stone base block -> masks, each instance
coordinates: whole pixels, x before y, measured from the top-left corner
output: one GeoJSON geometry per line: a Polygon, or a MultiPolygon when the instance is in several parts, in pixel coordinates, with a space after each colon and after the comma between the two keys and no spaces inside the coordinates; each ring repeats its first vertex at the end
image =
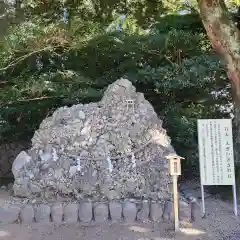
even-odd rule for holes
{"type": "Polygon", "coordinates": [[[109,212],[108,207],[108,205],[104,203],[98,203],[94,204],[94,219],[96,223],[104,223],[108,221],[109,212]]]}
{"type": "Polygon", "coordinates": [[[20,206],[16,205],[8,204],[4,204],[0,209],[0,223],[7,224],[14,223],[18,221],[20,212],[21,210],[20,206]]]}
{"type": "Polygon", "coordinates": [[[21,209],[20,216],[20,221],[24,224],[30,224],[34,222],[35,222],[35,212],[33,206],[29,204],[30,205],[26,205],[21,209]]]}
{"type": "MultiPolygon", "coordinates": [[[[56,223],[60,223],[63,221],[67,223],[76,223],[80,220],[83,224],[96,223],[106,223],[109,219],[113,223],[123,220],[127,223],[133,223],[135,220],[145,222],[151,221],[156,223],[162,221],[173,221],[174,218],[173,213],[173,205],[171,201],[165,201],[165,203],[144,201],[140,202],[129,199],[127,199],[122,203],[115,201],[111,201],[108,203],[102,203],[100,202],[92,204],[91,202],[86,202],[62,204],[61,202],[52,204],[38,204],[40,205],[24,204],[26,205],[8,203],[3,205],[0,209],[0,223],[11,223],[19,221],[24,224],[30,224],[36,221],[38,223],[49,223],[51,220],[56,223]]],[[[194,221],[195,211],[197,206],[196,202],[187,203],[183,201],[179,201],[179,219],[183,221],[194,221]]]]}
{"type": "Polygon", "coordinates": [[[123,213],[124,221],[127,222],[134,222],[136,220],[137,212],[137,208],[135,203],[134,202],[126,201],[123,204],[123,213]]]}
{"type": "Polygon", "coordinates": [[[158,222],[162,220],[163,216],[163,204],[158,202],[151,202],[150,209],[150,217],[151,221],[156,222],[158,222]]]}
{"type": "Polygon", "coordinates": [[[57,223],[61,223],[63,220],[63,207],[62,203],[56,203],[52,205],[51,210],[51,218],[53,222],[57,223]]]}
{"type": "Polygon", "coordinates": [[[146,222],[148,222],[150,219],[150,206],[149,201],[142,201],[139,205],[139,207],[137,215],[137,221],[146,222]]]}
{"type": "Polygon", "coordinates": [[[165,201],[163,205],[163,213],[162,217],[164,221],[169,221],[173,220],[173,205],[171,201],[165,201]]]}
{"type": "Polygon", "coordinates": [[[79,204],[75,203],[71,203],[67,204],[64,208],[64,212],[63,210],[64,216],[64,222],[69,223],[77,223],[78,221],[79,204]]]}
{"type": "Polygon", "coordinates": [[[79,218],[82,223],[90,223],[92,221],[93,217],[93,210],[92,203],[90,202],[82,202],[84,203],[80,203],[79,208],[79,218]]]}
{"type": "Polygon", "coordinates": [[[123,209],[122,208],[122,204],[118,202],[110,202],[109,205],[111,219],[113,222],[117,222],[122,220],[122,213],[123,209]]]}
{"type": "Polygon", "coordinates": [[[36,209],[35,218],[36,222],[41,223],[48,223],[50,222],[50,218],[51,210],[50,206],[46,204],[41,204],[37,206],[36,205],[36,209]]]}
{"type": "Polygon", "coordinates": [[[191,221],[191,204],[188,203],[180,200],[179,203],[179,219],[182,221],[191,221]]]}
{"type": "Polygon", "coordinates": [[[191,211],[191,221],[195,221],[197,212],[197,203],[195,199],[194,201],[192,201],[190,205],[191,211]]]}

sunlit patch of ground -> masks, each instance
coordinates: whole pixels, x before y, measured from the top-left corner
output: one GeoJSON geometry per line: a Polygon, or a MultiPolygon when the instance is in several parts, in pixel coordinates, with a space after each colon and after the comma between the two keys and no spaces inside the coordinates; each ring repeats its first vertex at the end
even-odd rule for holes
{"type": "Polygon", "coordinates": [[[192,228],[180,228],[179,232],[180,230],[180,232],[186,234],[184,235],[193,236],[200,236],[204,234],[205,234],[207,233],[203,231],[198,229],[192,228]]]}
{"type": "Polygon", "coordinates": [[[150,229],[148,228],[137,226],[130,226],[129,229],[130,230],[134,232],[144,233],[149,232],[150,232],[150,229]]]}
{"type": "Polygon", "coordinates": [[[4,239],[5,237],[10,236],[10,233],[9,232],[0,230],[0,239],[4,239]]]}

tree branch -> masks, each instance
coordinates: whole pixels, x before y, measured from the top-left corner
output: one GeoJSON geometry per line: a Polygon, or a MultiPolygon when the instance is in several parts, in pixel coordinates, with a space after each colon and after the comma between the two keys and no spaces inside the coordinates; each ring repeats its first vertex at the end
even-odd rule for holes
{"type": "Polygon", "coordinates": [[[145,52],[159,56],[161,56],[162,58],[162,56],[173,66],[174,66],[176,65],[177,64],[172,61],[170,59],[167,55],[162,53],[161,51],[153,50],[145,50],[145,52]]]}
{"type": "Polygon", "coordinates": [[[3,68],[0,68],[0,71],[4,71],[10,68],[15,66],[24,60],[31,56],[35,54],[49,50],[53,50],[55,49],[51,46],[50,48],[49,46],[42,49],[39,49],[24,55],[11,62],[10,64],[3,68]]]}
{"type": "Polygon", "coordinates": [[[42,100],[46,100],[55,98],[56,97],[45,96],[41,97],[28,99],[23,99],[14,101],[10,101],[5,103],[0,104],[0,108],[1,107],[13,104],[20,103],[29,102],[42,100]]]}

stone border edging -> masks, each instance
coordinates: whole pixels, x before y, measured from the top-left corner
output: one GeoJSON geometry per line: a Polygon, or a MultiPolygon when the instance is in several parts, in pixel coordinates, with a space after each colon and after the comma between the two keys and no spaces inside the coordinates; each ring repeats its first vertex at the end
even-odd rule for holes
{"type": "MultiPolygon", "coordinates": [[[[0,223],[7,224],[15,223],[30,224],[35,222],[38,223],[49,223],[51,222],[60,224],[61,223],[77,223],[90,224],[122,222],[128,223],[137,221],[144,222],[156,222],[173,221],[173,203],[169,200],[159,202],[155,201],[136,201],[129,199],[125,199],[124,201],[94,202],[65,203],[59,202],[51,203],[29,204],[5,203],[1,209],[0,207],[0,223]]],[[[179,217],[180,221],[194,221],[194,217],[195,207],[194,202],[190,203],[180,200],[179,201],[179,217]]]]}

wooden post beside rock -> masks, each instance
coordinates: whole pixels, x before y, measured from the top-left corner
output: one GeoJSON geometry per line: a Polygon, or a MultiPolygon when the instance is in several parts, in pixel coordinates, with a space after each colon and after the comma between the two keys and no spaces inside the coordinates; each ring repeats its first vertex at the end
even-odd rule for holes
{"type": "Polygon", "coordinates": [[[181,160],[184,159],[184,158],[177,155],[169,155],[165,158],[168,160],[169,160],[169,172],[172,177],[173,187],[173,193],[174,211],[174,216],[175,230],[176,232],[179,231],[179,217],[178,198],[178,189],[177,180],[179,175],[181,175],[181,160]]]}

